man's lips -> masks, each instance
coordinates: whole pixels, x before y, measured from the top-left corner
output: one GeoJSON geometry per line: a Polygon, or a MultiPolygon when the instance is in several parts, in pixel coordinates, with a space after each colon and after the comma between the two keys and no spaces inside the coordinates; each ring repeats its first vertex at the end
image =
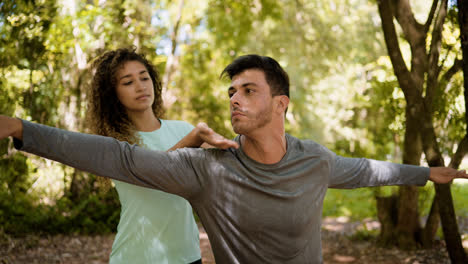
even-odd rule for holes
{"type": "Polygon", "coordinates": [[[231,117],[233,118],[239,116],[245,116],[245,114],[239,111],[235,111],[231,112],[231,117]]]}

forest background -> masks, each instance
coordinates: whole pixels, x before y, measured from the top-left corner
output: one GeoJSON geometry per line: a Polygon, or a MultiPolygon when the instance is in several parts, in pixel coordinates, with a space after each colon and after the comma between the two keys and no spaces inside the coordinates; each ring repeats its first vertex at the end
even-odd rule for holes
{"type": "MultiPolygon", "coordinates": [[[[167,119],[180,119],[195,124],[201,120],[226,137],[234,137],[229,120],[227,81],[219,78],[221,70],[237,56],[252,53],[270,56],[278,60],[291,77],[291,102],[286,119],[286,131],[297,137],[317,141],[341,155],[426,165],[446,165],[468,169],[462,149],[467,130],[462,64],[462,48],[460,38],[459,9],[456,1],[401,0],[397,1],[335,0],[237,0],[158,1],[136,0],[28,0],[12,1],[0,2],[0,113],[70,130],[88,132],[85,121],[87,94],[92,74],[89,66],[97,56],[110,49],[134,46],[156,65],[163,77],[163,88],[167,119]],[[419,104],[415,97],[421,98],[425,108],[417,108],[415,116],[409,116],[409,106],[419,104]],[[405,85],[405,80],[415,80],[411,84],[419,90],[417,97],[405,85]],[[398,56],[387,56],[392,48],[400,53],[402,61],[398,65],[398,56]],[[391,21],[396,34],[393,43],[388,26],[391,21]],[[420,42],[413,40],[418,34],[418,27],[425,33],[420,42]],[[412,74],[406,79],[400,70],[405,67],[412,74]],[[426,61],[418,76],[418,61],[426,61]]],[[[0,144],[0,237],[19,236],[29,233],[98,233],[115,232],[120,212],[116,190],[104,190],[95,176],[46,160],[15,151],[11,140],[2,140],[0,144]]],[[[454,237],[456,245],[468,240],[468,234],[441,227],[451,225],[440,221],[437,197],[446,197],[447,193],[436,196],[437,185],[428,184],[423,188],[406,189],[397,187],[369,188],[357,190],[329,190],[324,205],[324,216],[345,217],[350,220],[379,219],[382,227],[380,232],[365,231],[363,236],[378,236],[380,243],[404,248],[431,247],[433,240],[454,237]]],[[[468,218],[468,189],[464,180],[444,187],[453,193],[454,219],[468,218]]]]}

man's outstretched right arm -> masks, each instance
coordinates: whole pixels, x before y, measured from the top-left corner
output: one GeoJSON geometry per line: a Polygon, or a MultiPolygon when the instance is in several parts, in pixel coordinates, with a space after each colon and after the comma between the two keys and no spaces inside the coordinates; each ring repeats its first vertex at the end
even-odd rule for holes
{"type": "Polygon", "coordinates": [[[14,137],[15,147],[20,150],[24,151],[68,165],[75,168],[102,176],[112,178],[145,187],[153,188],[176,194],[188,198],[200,188],[201,181],[196,177],[200,174],[190,160],[189,151],[193,152],[198,150],[189,150],[185,149],[169,153],[149,150],[108,137],[72,132],[3,116],[0,116],[0,139],[10,136],[14,137]]]}

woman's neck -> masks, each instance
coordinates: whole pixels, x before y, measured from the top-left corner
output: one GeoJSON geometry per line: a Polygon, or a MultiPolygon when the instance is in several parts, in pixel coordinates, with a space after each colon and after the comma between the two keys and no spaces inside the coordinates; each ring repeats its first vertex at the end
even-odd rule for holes
{"type": "Polygon", "coordinates": [[[129,112],[127,113],[131,121],[134,125],[135,127],[138,131],[147,132],[155,131],[161,127],[161,124],[159,120],[154,114],[151,108],[149,111],[139,112],[129,112]]]}

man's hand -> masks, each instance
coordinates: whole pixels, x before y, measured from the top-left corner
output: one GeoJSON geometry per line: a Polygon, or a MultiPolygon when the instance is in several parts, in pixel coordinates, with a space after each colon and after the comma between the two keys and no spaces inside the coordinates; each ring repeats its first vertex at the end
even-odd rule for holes
{"type": "Polygon", "coordinates": [[[461,178],[468,179],[468,175],[465,170],[458,171],[458,170],[452,168],[446,167],[431,167],[430,169],[430,173],[429,180],[430,180],[436,183],[443,184],[451,182],[453,179],[457,178],[461,178]]]}
{"type": "Polygon", "coordinates": [[[209,126],[205,123],[202,122],[197,124],[196,128],[198,137],[203,141],[202,147],[213,147],[222,149],[226,149],[231,147],[235,148],[239,147],[238,143],[232,140],[227,139],[217,133],[212,129],[208,127],[209,126]]]}
{"type": "Polygon", "coordinates": [[[22,140],[23,127],[21,120],[2,115],[0,115],[0,140],[6,138],[10,136],[12,136],[20,140],[22,140]]]}

